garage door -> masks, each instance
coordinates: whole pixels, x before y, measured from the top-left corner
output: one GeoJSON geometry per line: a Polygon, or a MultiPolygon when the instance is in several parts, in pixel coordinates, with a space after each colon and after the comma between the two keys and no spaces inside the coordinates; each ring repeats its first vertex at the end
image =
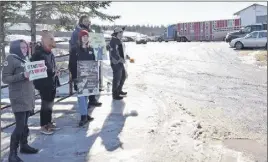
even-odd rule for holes
{"type": "Polygon", "coordinates": [[[256,16],[256,23],[267,23],[267,15],[263,15],[265,16],[256,16]]]}

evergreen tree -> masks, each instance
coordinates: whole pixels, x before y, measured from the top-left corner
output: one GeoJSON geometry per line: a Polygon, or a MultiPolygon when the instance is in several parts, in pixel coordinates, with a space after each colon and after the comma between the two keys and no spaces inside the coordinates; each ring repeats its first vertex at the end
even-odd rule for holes
{"type": "MultiPolygon", "coordinates": [[[[52,1],[48,2],[42,1],[37,1],[35,2],[27,2],[28,8],[28,10],[26,10],[26,17],[31,19],[31,25],[29,26],[33,27],[38,23],[46,24],[47,19],[48,20],[59,20],[59,23],[54,27],[57,29],[63,28],[67,30],[72,30],[75,24],[74,20],[78,20],[82,15],[87,15],[93,18],[96,17],[101,18],[99,19],[113,21],[121,17],[119,16],[115,16],[103,13],[98,9],[106,9],[110,6],[111,2],[109,1],[101,1],[103,2],[95,1],[52,1]]],[[[36,37],[36,32],[35,30],[31,30],[31,35],[36,37]]],[[[100,28],[101,27],[94,26],[95,29],[99,30],[100,28]]],[[[32,41],[35,42],[36,40],[37,39],[32,37],[32,41]]]]}
{"type": "Polygon", "coordinates": [[[7,28],[15,24],[20,17],[20,13],[18,12],[26,3],[27,2],[19,1],[0,1],[0,55],[1,53],[0,61],[1,67],[0,71],[2,68],[2,60],[5,59],[5,48],[6,44],[5,39],[7,34],[7,28]],[[6,23],[9,22],[9,24],[6,23]]]}

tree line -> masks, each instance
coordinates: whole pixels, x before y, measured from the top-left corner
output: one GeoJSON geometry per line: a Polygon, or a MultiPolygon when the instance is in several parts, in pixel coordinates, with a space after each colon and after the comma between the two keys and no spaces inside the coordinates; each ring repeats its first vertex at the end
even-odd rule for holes
{"type": "Polygon", "coordinates": [[[112,30],[116,27],[126,27],[126,31],[135,32],[137,32],[151,36],[159,35],[162,34],[165,28],[166,27],[162,25],[160,26],[144,25],[101,25],[100,27],[104,30],[112,30]]]}
{"type": "MultiPolygon", "coordinates": [[[[49,2],[41,1],[0,1],[0,53],[1,55],[0,60],[0,64],[5,57],[5,46],[8,44],[5,42],[5,38],[8,33],[7,28],[23,20],[27,19],[30,27],[29,35],[31,35],[31,42],[36,42],[36,24],[45,24],[49,20],[58,20],[54,25],[55,30],[63,28],[69,31],[74,30],[74,20],[78,20],[81,15],[88,15],[92,18],[97,17],[103,20],[107,20],[111,22],[121,17],[118,15],[111,15],[100,11],[100,9],[107,9],[111,5],[112,1],[53,1],[49,2]]],[[[93,24],[92,27],[95,31],[108,30],[112,30],[116,27],[126,27],[127,31],[137,32],[148,35],[158,35],[162,33],[165,27],[164,26],[136,25],[129,26],[103,25],[97,25],[93,24]]],[[[34,48],[31,49],[34,50],[34,48]]]]}

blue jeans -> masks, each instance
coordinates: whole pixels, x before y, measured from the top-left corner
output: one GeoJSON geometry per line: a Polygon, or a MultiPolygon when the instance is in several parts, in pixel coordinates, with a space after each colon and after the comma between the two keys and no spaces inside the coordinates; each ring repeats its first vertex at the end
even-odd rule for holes
{"type": "Polygon", "coordinates": [[[78,101],[78,109],[80,113],[80,115],[88,115],[88,102],[87,104],[88,97],[86,96],[79,96],[81,97],[77,97],[78,101]]]}

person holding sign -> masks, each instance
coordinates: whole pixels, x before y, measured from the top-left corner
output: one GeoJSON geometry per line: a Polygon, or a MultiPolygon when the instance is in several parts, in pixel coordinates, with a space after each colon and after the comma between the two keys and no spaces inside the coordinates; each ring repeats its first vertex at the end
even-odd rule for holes
{"type": "Polygon", "coordinates": [[[56,93],[57,81],[57,77],[58,73],[56,69],[56,66],[54,54],[52,52],[52,48],[56,48],[56,45],[53,34],[47,31],[43,31],[41,39],[41,43],[38,43],[35,48],[35,52],[32,56],[31,60],[32,62],[39,61],[44,61],[47,68],[46,73],[47,71],[47,77],[45,78],[41,78],[33,81],[36,90],[37,89],[38,90],[41,97],[40,123],[41,127],[41,133],[48,135],[49,135],[53,134],[55,130],[59,130],[61,128],[59,128],[53,123],[52,122],[52,110],[56,93]]]}
{"type": "MultiPolygon", "coordinates": [[[[95,57],[93,48],[89,47],[88,41],[89,43],[88,35],[89,35],[87,31],[85,30],[81,30],[79,33],[78,42],[76,47],[74,47],[73,46],[72,53],[70,53],[69,62],[69,68],[72,78],[72,79],[74,82],[74,86],[76,91],[78,91],[77,82],[78,77],[77,74],[77,62],[79,61],[83,61],[90,60],[95,61],[95,57]]],[[[81,119],[79,123],[79,126],[83,126],[87,123],[93,120],[95,118],[90,117],[88,114],[88,108],[87,101],[88,97],[86,96],[81,96],[79,97],[78,98],[78,107],[81,117],[81,119]]]]}
{"type": "Polygon", "coordinates": [[[28,48],[27,43],[23,40],[17,40],[10,43],[10,53],[7,57],[3,65],[2,78],[3,83],[8,84],[9,96],[13,113],[14,113],[16,124],[15,128],[11,136],[10,145],[10,153],[8,158],[9,162],[15,162],[22,161],[17,155],[17,150],[20,144],[20,153],[35,154],[40,150],[31,147],[28,145],[28,141],[27,139],[29,135],[28,119],[35,106],[35,93],[33,83],[29,79],[29,73],[25,71],[25,63],[27,62],[28,52],[28,48]]]}
{"type": "MultiPolygon", "coordinates": [[[[74,53],[71,51],[76,48],[79,36],[80,31],[85,30],[88,32],[94,32],[91,29],[91,22],[89,16],[85,15],[84,15],[80,17],[78,24],[75,28],[75,29],[72,34],[70,41],[69,40],[70,53],[74,53]]],[[[88,107],[89,108],[90,106],[94,106],[98,107],[102,106],[102,103],[98,102],[95,96],[96,95],[91,95],[87,98],[89,98],[88,107]]]]}

